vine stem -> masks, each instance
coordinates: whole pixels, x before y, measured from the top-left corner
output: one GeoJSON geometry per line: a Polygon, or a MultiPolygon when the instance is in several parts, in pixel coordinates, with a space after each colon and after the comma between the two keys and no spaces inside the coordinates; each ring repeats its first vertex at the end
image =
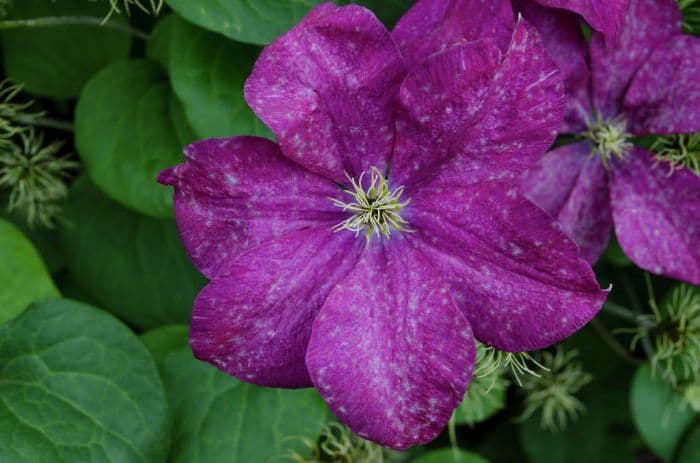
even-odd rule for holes
{"type": "Polygon", "coordinates": [[[75,129],[72,122],[48,117],[38,117],[18,115],[13,116],[6,116],[10,119],[21,124],[30,126],[48,128],[71,132],[75,129]]]}
{"type": "Polygon", "coordinates": [[[0,20],[0,30],[37,27],[47,27],[69,25],[87,25],[102,26],[126,33],[143,40],[147,40],[149,36],[148,34],[123,22],[111,20],[104,21],[102,18],[90,16],[51,16],[38,18],[11,20],[0,20]]]}
{"type": "Polygon", "coordinates": [[[621,345],[599,320],[594,318],[590,323],[595,330],[604,342],[610,347],[612,351],[622,359],[627,362],[634,365],[642,365],[644,362],[630,355],[626,348],[621,345]]]}

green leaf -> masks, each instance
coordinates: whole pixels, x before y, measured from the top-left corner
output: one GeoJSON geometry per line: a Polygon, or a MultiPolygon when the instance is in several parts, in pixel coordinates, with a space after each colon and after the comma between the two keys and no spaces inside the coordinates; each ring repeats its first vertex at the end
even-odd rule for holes
{"type": "Polygon", "coordinates": [[[146,57],[153,61],[158,62],[163,68],[167,70],[170,57],[170,52],[171,34],[173,23],[179,20],[178,16],[174,14],[169,14],[158,19],[151,32],[150,37],[146,45],[146,57]]]}
{"type": "Polygon", "coordinates": [[[323,0],[201,0],[195,2],[188,0],[165,0],[168,5],[187,20],[206,29],[221,33],[237,41],[254,44],[265,45],[288,30],[307,14],[315,6],[325,1],[323,0]]]}
{"type": "Polygon", "coordinates": [[[444,448],[442,449],[429,452],[412,461],[412,463],[488,463],[488,461],[478,455],[460,449],[444,448]]]}
{"type": "Polygon", "coordinates": [[[30,227],[27,223],[26,217],[19,210],[7,211],[6,207],[9,201],[9,194],[0,194],[0,219],[4,219],[11,223],[19,229],[34,246],[41,256],[50,274],[53,274],[61,270],[65,265],[65,259],[61,252],[57,240],[55,230],[41,227],[30,227]]]}
{"type": "Polygon", "coordinates": [[[259,387],[241,382],[221,372],[208,364],[195,360],[188,347],[167,355],[164,381],[175,419],[175,426],[170,457],[172,462],[220,462],[241,463],[274,461],[275,457],[282,457],[292,451],[303,453],[307,449],[301,440],[305,438],[315,441],[328,417],[328,410],[314,389],[285,390],[259,387]]]}
{"type": "Polygon", "coordinates": [[[674,392],[670,386],[660,379],[652,377],[650,369],[646,366],[641,368],[635,373],[630,392],[630,402],[631,412],[635,423],[642,437],[652,451],[664,461],[670,461],[681,437],[696,414],[686,405],[684,406],[682,398],[674,392]]]}
{"type": "Polygon", "coordinates": [[[464,424],[473,425],[489,418],[505,407],[505,403],[507,386],[507,381],[501,374],[494,377],[478,378],[473,378],[470,384],[464,399],[455,411],[456,424],[464,424]]]}
{"type": "Polygon", "coordinates": [[[353,3],[361,5],[373,11],[380,20],[391,30],[398,20],[415,2],[414,0],[348,0],[341,3],[353,3]]]}
{"type": "Polygon", "coordinates": [[[81,95],[76,110],[75,134],[77,149],[93,182],[109,196],[126,206],[143,213],[161,218],[172,216],[172,190],[157,184],[156,179],[160,170],[182,162],[182,148],[196,138],[186,123],[181,105],[171,90],[167,77],[156,63],[144,60],[131,60],[113,64],[102,70],[89,81],[81,95]]]}
{"type": "Polygon", "coordinates": [[[688,434],[678,454],[677,463],[697,463],[700,452],[700,424],[698,424],[688,434]]]}
{"type": "Polygon", "coordinates": [[[40,299],[60,296],[54,285],[38,253],[31,243],[20,231],[7,221],[0,219],[0,324],[17,316],[31,303],[40,299]]]}
{"type": "Polygon", "coordinates": [[[138,462],[151,463],[164,462],[167,456],[168,436],[167,405],[164,392],[153,361],[144,346],[128,328],[109,315],[92,307],[68,300],[52,300],[34,304],[18,318],[0,328],[0,461],[13,463],[110,461],[124,463],[138,462]]]}
{"type": "Polygon", "coordinates": [[[174,324],[156,328],[141,335],[141,340],[150,352],[153,357],[160,372],[164,374],[165,361],[168,354],[181,348],[188,345],[188,326],[183,324],[174,324]]]}
{"type": "Polygon", "coordinates": [[[75,16],[95,18],[96,24],[90,25],[70,25],[35,27],[27,27],[3,30],[0,34],[4,66],[7,76],[15,81],[24,83],[26,90],[44,96],[63,99],[76,97],[88,79],[108,63],[128,57],[131,39],[128,33],[99,25],[99,20],[104,17],[109,10],[107,2],[87,2],[83,0],[64,0],[58,1],[36,0],[21,0],[13,2],[7,18],[12,20],[33,18],[75,16]]]}
{"type": "Polygon", "coordinates": [[[206,280],[189,263],[180,241],[174,221],[150,218],[133,212],[108,199],[84,178],[80,178],[73,186],[65,210],[65,224],[59,231],[69,269],[74,279],[90,298],[128,322],[144,329],[172,323],[187,323],[195,296],[206,280]]]}
{"type": "Polygon", "coordinates": [[[259,50],[253,47],[226,40],[219,35],[194,26],[176,16],[170,24],[169,72],[174,90],[184,107],[187,119],[199,137],[206,138],[239,135],[261,135],[272,139],[272,134],[250,109],[244,99],[243,92],[244,83],[251,71],[259,50]]]}

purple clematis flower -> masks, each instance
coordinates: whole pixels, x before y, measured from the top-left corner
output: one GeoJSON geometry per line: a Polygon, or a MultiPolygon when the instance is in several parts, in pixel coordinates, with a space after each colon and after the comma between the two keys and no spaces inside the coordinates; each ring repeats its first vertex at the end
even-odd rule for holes
{"type": "MultiPolygon", "coordinates": [[[[503,52],[507,51],[514,25],[513,6],[519,7],[522,0],[491,0],[418,0],[401,19],[391,33],[403,52],[409,66],[418,65],[427,57],[456,43],[478,40],[489,37],[496,41],[503,52]]],[[[618,37],[627,9],[629,0],[534,0],[540,4],[557,8],[563,13],[567,10],[580,14],[596,30],[601,32],[609,43],[614,44],[618,37]]]]}
{"type": "MultiPolygon", "coordinates": [[[[553,8],[568,10],[581,15],[592,28],[602,34],[607,44],[614,46],[622,29],[623,22],[627,11],[629,0],[532,0],[541,5],[553,8]]],[[[516,3],[520,0],[515,0],[516,3]]]]}
{"type": "Polygon", "coordinates": [[[565,12],[549,10],[530,3],[522,12],[545,36],[550,53],[559,63],[567,84],[568,110],[564,130],[578,135],[584,140],[554,149],[520,179],[522,188],[530,198],[557,218],[565,229],[579,244],[586,259],[593,264],[606,248],[613,225],[621,247],[634,263],[651,272],[700,285],[700,172],[681,168],[662,160],[646,149],[633,145],[632,136],[679,134],[685,136],[700,131],[700,39],[681,34],[681,15],[675,0],[632,0],[618,46],[605,48],[601,35],[594,33],[589,44],[585,42],[573,18],[565,12]]]}
{"type": "Polygon", "coordinates": [[[204,140],[186,147],[186,163],[164,171],[158,181],[175,187],[175,213],[182,239],[194,264],[212,281],[196,298],[189,341],[196,356],[245,381],[271,387],[316,387],[334,413],[359,435],[396,449],[430,441],[442,430],[466,391],[473,369],[476,339],[508,352],[544,348],[568,336],[596,315],[606,296],[574,243],[547,214],[520,195],[512,182],[550,146],[562,121],[564,107],[563,88],[557,67],[549,58],[537,31],[523,20],[514,25],[504,54],[496,40],[452,43],[419,65],[418,55],[398,48],[393,37],[369,10],[325,4],[314,9],[298,25],[264,49],[244,89],[248,103],[275,133],[278,143],[255,137],[204,140]]]}

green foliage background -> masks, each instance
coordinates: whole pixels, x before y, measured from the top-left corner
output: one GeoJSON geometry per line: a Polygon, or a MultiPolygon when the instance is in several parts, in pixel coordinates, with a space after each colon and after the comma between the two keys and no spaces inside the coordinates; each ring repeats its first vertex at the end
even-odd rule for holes
{"type": "MultiPolygon", "coordinates": [[[[54,228],[29,227],[21,214],[0,212],[0,462],[195,462],[342,461],[311,454],[326,422],[334,419],[315,390],[268,390],[244,384],[193,358],[187,346],[187,327],[192,301],[205,282],[185,257],[172,216],[172,191],[155,183],[158,171],[182,161],[182,146],[199,138],[245,134],[273,137],[243,101],[243,84],[262,46],[292,26],[321,0],[168,0],[156,14],[157,1],[59,0],[19,0],[0,2],[0,41],[4,77],[25,87],[18,99],[34,101],[32,109],[46,114],[23,122],[44,131],[46,142],[65,140],[62,152],[82,166],[69,176],[69,195],[62,200],[54,228]]],[[[427,447],[417,447],[403,454],[384,452],[385,461],[426,463],[655,461],[691,463],[700,461],[700,418],[669,384],[652,375],[641,348],[618,357],[614,343],[627,349],[631,336],[610,333],[627,325],[605,314],[564,344],[580,352],[580,361],[594,378],[579,394],[587,412],[565,429],[555,432],[542,429],[539,415],[520,420],[524,392],[502,378],[485,392],[477,410],[468,399],[457,411],[453,428],[427,447]]],[[[614,243],[596,269],[602,286],[613,283],[612,300],[647,313],[645,279],[614,243]]],[[[413,2],[409,0],[362,0],[390,27],[413,2]]],[[[671,287],[671,282],[658,278],[652,284],[661,295],[671,287]]]]}

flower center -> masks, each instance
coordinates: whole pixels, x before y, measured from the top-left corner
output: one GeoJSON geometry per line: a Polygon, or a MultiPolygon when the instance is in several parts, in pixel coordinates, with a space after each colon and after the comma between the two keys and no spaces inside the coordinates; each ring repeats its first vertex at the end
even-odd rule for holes
{"type": "Polygon", "coordinates": [[[401,202],[400,198],[404,190],[403,186],[391,190],[385,177],[379,169],[372,167],[369,172],[369,183],[366,188],[362,185],[367,172],[363,172],[357,181],[346,174],[352,186],[352,190],[343,190],[353,198],[348,203],[333,198],[329,198],[333,204],[353,214],[348,218],[333,227],[333,231],[349,230],[358,235],[363,232],[368,242],[373,234],[389,237],[392,230],[411,232],[405,227],[409,223],[403,219],[399,213],[411,200],[401,202]]]}
{"type": "Polygon", "coordinates": [[[598,154],[605,168],[608,169],[610,160],[614,158],[620,159],[624,159],[632,148],[631,135],[626,131],[627,125],[625,120],[618,118],[603,120],[600,115],[596,115],[595,120],[587,123],[588,129],[583,135],[585,139],[589,140],[593,145],[594,154],[598,154]]]}
{"type": "Polygon", "coordinates": [[[685,168],[700,176],[700,133],[688,134],[672,135],[664,137],[659,137],[652,146],[651,150],[656,153],[656,158],[660,161],[664,161],[669,163],[669,175],[671,175],[677,170],[685,168]]]}

